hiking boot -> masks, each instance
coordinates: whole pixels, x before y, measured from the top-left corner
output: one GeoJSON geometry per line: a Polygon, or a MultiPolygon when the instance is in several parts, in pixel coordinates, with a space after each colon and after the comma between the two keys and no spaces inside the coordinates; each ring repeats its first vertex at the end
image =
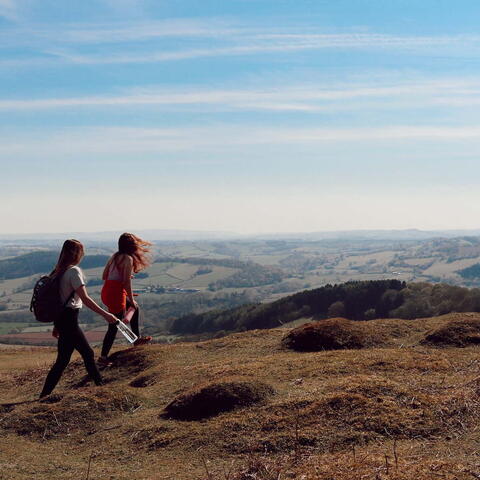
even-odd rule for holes
{"type": "Polygon", "coordinates": [[[97,359],[97,364],[102,367],[108,367],[113,365],[113,363],[107,358],[109,357],[101,356],[97,359]]]}

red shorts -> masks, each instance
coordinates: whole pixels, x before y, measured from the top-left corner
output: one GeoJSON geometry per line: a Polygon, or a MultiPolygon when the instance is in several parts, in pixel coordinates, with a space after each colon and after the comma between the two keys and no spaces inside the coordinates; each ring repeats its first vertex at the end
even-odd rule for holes
{"type": "Polygon", "coordinates": [[[101,295],[102,302],[107,306],[109,313],[116,314],[120,313],[126,309],[126,303],[127,295],[126,291],[123,287],[123,282],[115,280],[106,280],[102,288],[101,295]]]}

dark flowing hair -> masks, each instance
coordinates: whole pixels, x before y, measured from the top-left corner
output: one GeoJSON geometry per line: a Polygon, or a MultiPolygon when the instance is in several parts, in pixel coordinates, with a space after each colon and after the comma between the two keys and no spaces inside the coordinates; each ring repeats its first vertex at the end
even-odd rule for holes
{"type": "Polygon", "coordinates": [[[69,239],[64,242],[56,265],[54,269],[50,274],[54,276],[62,275],[69,267],[77,265],[80,262],[84,255],[84,248],[81,242],[77,240],[73,239],[69,239]]]}
{"type": "Polygon", "coordinates": [[[113,255],[112,260],[118,267],[121,254],[122,255],[129,255],[133,261],[133,272],[137,273],[146,268],[150,265],[151,261],[149,256],[151,243],[131,233],[124,233],[119,237],[118,244],[118,251],[113,255]]]}

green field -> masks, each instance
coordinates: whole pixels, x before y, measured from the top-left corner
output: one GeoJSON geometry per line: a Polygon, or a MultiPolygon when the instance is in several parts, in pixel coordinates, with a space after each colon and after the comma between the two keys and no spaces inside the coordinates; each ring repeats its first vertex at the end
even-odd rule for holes
{"type": "Polygon", "coordinates": [[[0,320],[0,335],[8,334],[13,329],[20,328],[24,328],[28,326],[32,326],[35,324],[31,324],[16,322],[1,322],[0,320]]]}

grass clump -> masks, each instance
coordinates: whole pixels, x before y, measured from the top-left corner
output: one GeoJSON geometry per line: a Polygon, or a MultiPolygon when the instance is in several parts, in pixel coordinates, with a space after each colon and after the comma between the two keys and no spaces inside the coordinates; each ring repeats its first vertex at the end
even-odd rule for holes
{"type": "Polygon", "coordinates": [[[326,423],[330,424],[332,429],[350,433],[352,438],[360,434],[366,440],[370,441],[380,437],[411,438],[427,438],[441,430],[441,420],[435,415],[433,398],[418,391],[414,397],[409,390],[398,383],[375,377],[365,379],[360,383],[356,384],[355,379],[351,379],[350,386],[345,385],[345,390],[332,393],[308,407],[304,414],[323,418],[326,423]]]}
{"type": "Polygon", "coordinates": [[[424,345],[451,347],[463,347],[480,344],[480,320],[472,318],[467,318],[463,319],[456,319],[448,322],[426,333],[425,337],[420,343],[424,345]]]}
{"type": "Polygon", "coordinates": [[[380,338],[376,339],[374,333],[365,328],[364,322],[357,322],[341,318],[334,318],[316,322],[312,322],[293,329],[283,338],[282,343],[285,347],[298,351],[316,351],[329,350],[352,349],[361,349],[376,343],[380,343],[380,338]]]}
{"type": "Polygon", "coordinates": [[[197,388],[178,397],[174,400],[166,407],[163,415],[166,417],[181,420],[199,420],[217,415],[222,412],[227,412],[235,409],[252,405],[258,403],[264,402],[274,391],[272,387],[264,383],[253,381],[225,381],[218,383],[212,383],[197,388]]]}
{"type": "Polygon", "coordinates": [[[87,433],[95,429],[97,425],[119,413],[132,411],[139,406],[138,400],[131,395],[96,388],[64,395],[52,395],[38,402],[33,402],[13,408],[3,419],[2,426],[5,430],[10,430],[19,435],[26,436],[40,437],[44,439],[48,439],[69,434],[76,431],[81,431],[87,433]]]}

